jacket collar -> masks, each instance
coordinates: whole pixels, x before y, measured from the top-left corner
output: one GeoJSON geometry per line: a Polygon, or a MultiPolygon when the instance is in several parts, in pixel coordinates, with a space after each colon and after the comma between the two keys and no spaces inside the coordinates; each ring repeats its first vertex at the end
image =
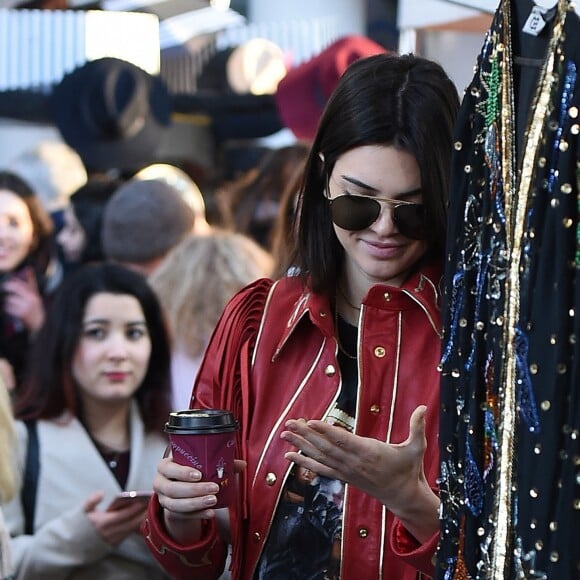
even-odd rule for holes
{"type": "MultiPolygon", "coordinates": [[[[400,287],[378,284],[372,287],[362,301],[363,307],[370,308],[405,310],[419,306],[423,311],[436,332],[441,336],[440,308],[442,267],[439,263],[431,262],[414,274],[400,287]]],[[[313,293],[308,286],[303,286],[301,280],[297,277],[290,277],[280,281],[275,285],[284,284],[290,292],[297,293],[297,298],[293,304],[287,316],[279,319],[285,321],[275,352],[276,357],[290,336],[295,330],[302,319],[308,317],[311,323],[318,327],[324,336],[330,337],[334,336],[334,327],[331,302],[327,296],[313,293]]]]}

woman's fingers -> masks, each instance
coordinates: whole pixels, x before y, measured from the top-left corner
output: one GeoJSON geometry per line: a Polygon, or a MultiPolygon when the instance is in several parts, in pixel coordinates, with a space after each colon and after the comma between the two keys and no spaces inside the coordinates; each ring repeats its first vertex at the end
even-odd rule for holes
{"type": "Polygon", "coordinates": [[[154,488],[158,495],[161,495],[175,499],[180,499],[192,497],[196,497],[201,495],[216,494],[219,490],[219,486],[213,482],[186,482],[173,480],[169,480],[165,478],[156,478],[154,482],[154,488]]]}
{"type": "Polygon", "coordinates": [[[213,517],[215,513],[213,509],[217,501],[216,495],[204,495],[197,497],[191,497],[180,499],[159,496],[159,502],[161,506],[170,512],[174,517],[191,518],[199,518],[204,519],[213,517]]]}
{"type": "Polygon", "coordinates": [[[297,465],[308,469],[312,472],[325,477],[336,479],[343,479],[339,471],[335,468],[318,461],[304,454],[297,452],[287,452],[284,457],[289,461],[297,465]]]}
{"type": "Polygon", "coordinates": [[[321,421],[290,420],[285,424],[288,430],[281,433],[281,438],[296,447],[300,452],[290,451],[284,456],[289,460],[326,477],[340,478],[343,465],[352,461],[352,437],[345,429],[333,426],[321,421]]]}
{"type": "Polygon", "coordinates": [[[396,447],[408,447],[410,451],[423,455],[426,449],[427,443],[425,431],[426,429],[426,423],[425,416],[427,407],[423,405],[419,405],[413,412],[409,420],[409,434],[406,440],[399,444],[393,446],[396,447]]]}
{"type": "Polygon", "coordinates": [[[320,460],[326,457],[330,457],[334,459],[342,459],[347,452],[352,452],[352,444],[356,443],[352,437],[345,429],[330,425],[322,421],[289,420],[286,424],[288,430],[281,433],[281,438],[295,446],[316,459],[320,460]]]}
{"type": "Polygon", "coordinates": [[[392,444],[353,434],[340,427],[334,426],[319,420],[289,420],[286,424],[287,430],[281,434],[281,438],[297,448],[285,454],[286,459],[325,476],[340,479],[378,497],[392,498],[397,495],[399,486],[406,481],[416,481],[422,473],[422,461],[426,449],[425,422],[426,406],[420,405],[414,410],[409,419],[409,432],[406,440],[401,443],[392,444]]]}
{"type": "Polygon", "coordinates": [[[101,502],[104,497],[104,493],[100,491],[91,494],[85,501],[84,505],[84,509],[85,513],[88,513],[94,511],[99,503],[101,502]]]}
{"type": "Polygon", "coordinates": [[[193,468],[177,464],[169,458],[165,458],[158,464],[158,472],[154,481],[154,489],[157,494],[160,505],[174,514],[183,517],[213,517],[213,511],[209,511],[217,502],[216,495],[219,491],[219,486],[213,482],[201,482],[201,473],[193,468]]]}

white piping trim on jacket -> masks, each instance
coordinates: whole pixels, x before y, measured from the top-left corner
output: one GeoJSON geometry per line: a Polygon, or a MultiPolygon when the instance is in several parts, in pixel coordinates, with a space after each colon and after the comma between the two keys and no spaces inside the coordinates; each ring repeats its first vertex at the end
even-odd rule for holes
{"type": "Polygon", "coordinates": [[[327,339],[325,337],[313,364],[302,380],[298,388],[277,420],[266,441],[262,453],[258,462],[252,483],[252,487],[255,485],[258,472],[259,472],[265,456],[273,438],[281,423],[284,416],[286,416],[289,409],[302,391],[307,381],[313,373],[316,368],[324,350],[327,339]]]}
{"type": "Polygon", "coordinates": [[[417,299],[410,290],[403,289],[402,292],[411,298],[415,302],[419,305],[426,315],[432,327],[440,339],[444,337],[440,329],[438,328],[429,312],[426,307],[422,303],[422,302],[417,299]]]}
{"type": "Polygon", "coordinates": [[[256,339],[256,344],[252,356],[250,367],[251,369],[254,367],[256,356],[258,349],[258,345],[261,339],[263,329],[266,316],[266,312],[268,308],[272,298],[274,291],[275,287],[278,285],[279,281],[276,281],[271,287],[263,310],[260,324],[256,339]]]}
{"type": "Polygon", "coordinates": [[[387,540],[386,536],[387,522],[387,508],[383,504],[382,509],[382,514],[381,537],[380,547],[379,568],[379,573],[378,578],[379,580],[383,579],[383,565],[385,557],[385,550],[384,548],[387,540]]]}
{"type": "Polygon", "coordinates": [[[424,286],[424,281],[428,281],[427,282],[431,287],[434,293],[435,299],[435,305],[436,303],[438,309],[440,309],[440,303],[439,305],[440,298],[439,293],[439,289],[435,283],[428,277],[422,274],[421,273],[420,286],[424,286]]]}
{"type": "MultiPolygon", "coordinates": [[[[361,398],[360,394],[361,382],[361,359],[360,355],[361,349],[361,332],[357,332],[357,396],[356,403],[355,422],[353,432],[356,434],[358,427],[358,422],[360,415],[360,406],[361,398]]],[[[343,526],[346,519],[348,508],[348,498],[350,490],[350,485],[346,482],[344,488],[343,513],[343,526]]],[[[365,308],[365,305],[361,303],[361,309],[359,313],[358,323],[358,327],[360,330],[364,312],[365,308]]],[[[341,562],[344,562],[344,548],[345,542],[341,540],[341,562]]],[[[338,344],[337,342],[336,353],[338,356],[338,344]]],[[[337,333],[339,329],[335,329],[335,333],[337,333]]],[[[341,381],[341,389],[342,387],[342,379],[341,381]]]]}
{"type": "Polygon", "coordinates": [[[392,397],[388,428],[387,434],[386,443],[390,443],[391,441],[392,428],[395,409],[398,391],[398,386],[401,350],[402,334],[402,312],[399,312],[398,317],[397,347],[396,354],[396,363],[394,376],[392,397]]]}
{"type": "MultiPolygon", "coordinates": [[[[309,371],[303,379],[299,387],[279,418],[276,422],[264,446],[263,451],[258,462],[252,483],[252,488],[255,486],[257,477],[264,459],[266,452],[270,445],[274,434],[277,430],[282,420],[282,417],[286,416],[289,408],[293,403],[302,391],[308,379],[314,371],[322,355],[327,339],[325,337],[314,363],[309,371]]],[[[267,525],[267,531],[265,537],[268,539],[273,521],[277,512],[281,495],[284,490],[292,465],[293,464],[289,463],[284,475],[275,504],[275,509],[273,510],[267,525]]],[[[266,542],[263,542],[258,554],[255,565],[252,571],[252,578],[255,574],[256,568],[260,562],[266,542]]]]}

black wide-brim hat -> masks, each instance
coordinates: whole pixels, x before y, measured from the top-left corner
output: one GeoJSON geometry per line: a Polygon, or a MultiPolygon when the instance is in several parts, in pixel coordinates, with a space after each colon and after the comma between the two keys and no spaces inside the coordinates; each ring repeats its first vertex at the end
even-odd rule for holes
{"type": "Polygon", "coordinates": [[[88,170],[101,171],[112,169],[126,170],[137,170],[157,160],[156,153],[166,128],[170,125],[171,113],[171,100],[167,88],[159,77],[151,75],[136,65],[119,59],[107,57],[85,63],[66,75],[54,88],[51,95],[51,107],[54,121],[66,143],[77,151],[88,170]]]}

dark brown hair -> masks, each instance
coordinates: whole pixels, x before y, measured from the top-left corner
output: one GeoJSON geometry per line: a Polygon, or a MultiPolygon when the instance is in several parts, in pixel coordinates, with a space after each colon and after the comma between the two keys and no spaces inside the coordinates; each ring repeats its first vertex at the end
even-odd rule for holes
{"type": "Polygon", "coordinates": [[[360,59],[349,66],[341,78],[325,109],[307,162],[303,187],[300,196],[297,232],[297,247],[292,260],[315,292],[333,293],[344,257],[344,251],[334,232],[328,201],[324,195],[325,185],[338,158],[347,151],[366,145],[394,146],[414,156],[421,171],[421,183],[425,184],[423,200],[430,224],[429,255],[443,255],[445,243],[448,186],[454,125],[459,106],[459,100],[456,88],[441,66],[432,61],[412,55],[382,54],[360,59]]]}
{"type": "Polygon", "coordinates": [[[142,275],[118,264],[108,263],[95,263],[82,266],[68,277],[56,291],[46,316],[46,320],[33,345],[28,374],[15,402],[15,414],[19,419],[57,419],[66,409],[76,416],[82,416],[78,391],[72,375],[72,361],[82,333],[82,323],[87,303],[92,296],[99,293],[107,293],[129,295],[136,298],[143,311],[151,341],[151,352],[146,375],[135,396],[145,427],[147,431],[162,430],[170,409],[170,346],[165,322],[156,296],[142,275]]]}
{"type": "Polygon", "coordinates": [[[264,154],[257,167],[251,170],[235,181],[224,186],[219,193],[219,197],[226,226],[253,238],[266,248],[271,250],[273,230],[276,217],[259,217],[259,208],[261,204],[270,203],[274,206],[280,203],[283,193],[288,183],[292,178],[297,167],[303,168],[304,163],[308,155],[309,147],[303,143],[296,143],[277,149],[273,149],[264,154]]]}

